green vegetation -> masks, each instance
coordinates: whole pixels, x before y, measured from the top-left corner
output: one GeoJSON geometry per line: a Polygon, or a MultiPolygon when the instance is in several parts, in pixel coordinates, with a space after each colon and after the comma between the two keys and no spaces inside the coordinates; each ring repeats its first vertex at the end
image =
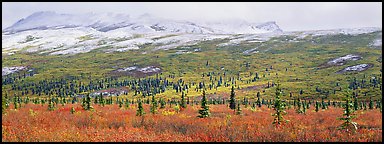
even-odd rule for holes
{"type": "Polygon", "coordinates": [[[346,129],[347,131],[352,129],[352,130],[356,131],[357,129],[357,123],[352,121],[355,117],[353,106],[353,103],[351,99],[351,94],[350,89],[347,89],[346,94],[345,101],[346,101],[345,105],[344,109],[345,108],[343,115],[344,117],[339,118],[339,120],[343,120],[344,121],[340,128],[342,129],[346,129]]]}
{"type": "Polygon", "coordinates": [[[199,110],[199,114],[201,114],[197,117],[202,118],[209,117],[210,115],[209,106],[207,106],[207,101],[205,93],[205,90],[203,90],[203,94],[201,102],[201,109],[199,110]]]}
{"type": "MultiPolygon", "coordinates": [[[[228,39],[205,41],[186,47],[177,47],[177,49],[152,51],[156,47],[151,45],[141,45],[141,49],[123,52],[105,53],[100,51],[100,48],[90,52],[73,55],[43,55],[36,53],[27,53],[17,52],[12,55],[2,55],[2,67],[19,66],[28,66],[28,70],[9,75],[3,77],[2,92],[10,94],[9,101],[14,94],[24,99],[28,96],[32,99],[39,98],[48,98],[49,94],[59,97],[73,99],[78,96],[83,96],[87,93],[114,88],[127,88],[129,92],[120,94],[119,98],[133,100],[148,96],[152,94],[159,100],[160,108],[164,108],[168,99],[175,99],[181,102],[181,108],[185,106],[185,99],[181,101],[183,93],[192,99],[199,97],[203,88],[208,96],[214,95],[226,99],[236,90],[236,99],[231,97],[229,104],[231,109],[236,110],[235,100],[245,99],[255,101],[259,107],[266,101],[273,99],[274,95],[272,80],[278,78],[284,91],[291,95],[281,95],[281,99],[293,101],[298,98],[305,101],[322,99],[336,101],[341,101],[344,96],[342,92],[345,85],[349,86],[359,94],[358,103],[365,102],[372,98],[372,104],[362,105],[371,108],[373,103],[381,99],[382,80],[382,71],[381,60],[382,50],[369,47],[369,43],[373,41],[381,32],[356,35],[344,35],[307,37],[297,42],[289,42],[293,37],[278,37],[262,43],[243,42],[237,45],[231,45],[219,47],[218,44],[228,42],[228,39]],[[342,66],[333,66],[325,68],[319,68],[319,66],[331,60],[348,54],[358,54],[362,56],[361,60],[347,62],[342,66]],[[160,68],[161,72],[148,74],[127,72],[116,72],[117,69],[126,68],[132,66],[142,67],[153,66],[160,68]],[[361,72],[350,72],[339,74],[335,73],[346,67],[369,62],[373,67],[361,72]],[[180,54],[174,54],[179,50],[190,50],[200,48],[199,52],[180,54]],[[244,51],[256,48],[260,52],[244,55],[244,51]],[[61,86],[49,83],[60,83],[61,86]]],[[[117,99],[116,95],[105,99],[105,104],[111,104],[117,99]]],[[[326,109],[329,105],[322,101],[321,103],[316,105],[326,109]]],[[[92,36],[86,36],[79,39],[89,40],[92,36]]],[[[101,96],[97,103],[102,104],[104,100],[101,96]]],[[[300,107],[305,107],[302,102],[300,107]]],[[[41,99],[40,102],[47,102],[41,99]]]]}
{"type": "Polygon", "coordinates": [[[138,105],[138,107],[137,111],[136,116],[142,116],[146,114],[143,108],[142,104],[142,100],[139,100],[138,105]]]}
{"type": "Polygon", "coordinates": [[[275,117],[273,123],[271,124],[280,125],[284,123],[282,122],[287,122],[290,120],[285,120],[283,116],[287,114],[286,110],[285,112],[286,103],[283,101],[281,99],[282,92],[280,87],[280,83],[279,82],[275,85],[277,85],[276,90],[274,103],[274,107],[275,113],[271,115],[275,117]]]}

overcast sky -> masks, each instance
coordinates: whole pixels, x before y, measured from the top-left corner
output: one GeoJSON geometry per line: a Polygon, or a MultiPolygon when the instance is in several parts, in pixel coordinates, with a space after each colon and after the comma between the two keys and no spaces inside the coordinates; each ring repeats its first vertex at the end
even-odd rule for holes
{"type": "Polygon", "coordinates": [[[20,19],[24,18],[33,13],[39,11],[55,11],[59,13],[67,13],[71,14],[92,12],[101,13],[105,12],[124,13],[135,16],[147,13],[160,17],[165,18],[181,20],[202,20],[239,19],[243,19],[252,22],[257,22],[276,21],[280,28],[286,31],[307,30],[343,28],[366,27],[382,27],[382,2],[369,2],[365,3],[357,2],[348,3],[344,2],[337,3],[335,2],[283,3],[274,2],[270,3],[258,3],[260,2],[249,3],[241,2],[237,3],[231,2],[227,3],[221,2],[194,2],[190,3],[184,2],[130,2],[120,3],[114,2],[110,3],[102,2],[60,2],[49,3],[45,2],[2,2],[2,29],[10,26],[20,19]]]}

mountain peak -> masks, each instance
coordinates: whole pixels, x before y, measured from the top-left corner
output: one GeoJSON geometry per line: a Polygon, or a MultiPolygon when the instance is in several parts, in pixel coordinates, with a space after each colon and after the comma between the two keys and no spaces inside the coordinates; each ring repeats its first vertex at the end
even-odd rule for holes
{"type": "Polygon", "coordinates": [[[38,12],[35,12],[29,16],[32,17],[37,16],[48,15],[53,15],[57,13],[54,11],[36,11],[38,12]]]}
{"type": "Polygon", "coordinates": [[[138,17],[141,18],[154,17],[152,15],[148,13],[145,13],[141,15],[138,17]]]}
{"type": "Polygon", "coordinates": [[[86,27],[93,28],[99,31],[103,32],[126,27],[129,32],[137,33],[150,32],[157,32],[162,31],[166,32],[187,33],[203,33],[229,34],[237,33],[235,34],[254,33],[264,33],[268,32],[283,31],[277,26],[276,22],[272,21],[264,23],[250,23],[244,20],[235,19],[204,23],[200,24],[192,21],[181,21],[165,19],[154,16],[148,13],[145,13],[133,19],[126,14],[110,13],[103,13],[97,14],[93,13],[81,14],[62,14],[51,11],[39,11],[41,12],[36,12],[25,18],[20,20],[10,27],[3,30],[4,33],[15,33],[23,31],[33,30],[56,29],[80,27],[86,27]]]}

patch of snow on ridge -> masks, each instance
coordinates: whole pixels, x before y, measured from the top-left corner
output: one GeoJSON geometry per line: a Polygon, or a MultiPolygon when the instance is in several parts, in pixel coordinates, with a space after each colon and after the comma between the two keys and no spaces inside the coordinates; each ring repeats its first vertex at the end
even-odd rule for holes
{"type": "Polygon", "coordinates": [[[122,68],[124,69],[118,69],[119,72],[124,71],[130,71],[135,70],[138,68],[135,66],[131,66],[133,67],[122,68]]]}
{"type": "Polygon", "coordinates": [[[368,64],[359,64],[361,65],[357,65],[345,68],[346,71],[361,71],[365,69],[367,66],[368,68],[368,64]]]}
{"type": "Polygon", "coordinates": [[[306,37],[311,35],[312,37],[328,35],[335,35],[339,34],[350,35],[356,36],[357,35],[370,33],[383,30],[381,28],[373,27],[364,27],[362,28],[346,28],[338,29],[320,30],[313,30],[305,31],[287,32],[283,32],[287,35],[296,35],[298,39],[302,39],[306,37]]]}
{"type": "Polygon", "coordinates": [[[358,65],[350,66],[343,69],[335,73],[353,72],[358,72],[366,70],[374,66],[372,65],[374,64],[360,64],[358,65]]]}
{"type": "Polygon", "coordinates": [[[27,67],[21,66],[19,67],[3,67],[2,70],[2,76],[3,76],[19,71],[24,69],[27,67]]]}
{"type": "Polygon", "coordinates": [[[378,39],[374,40],[371,44],[372,46],[376,46],[377,47],[382,46],[382,39],[378,39]]]}
{"type": "Polygon", "coordinates": [[[144,73],[148,73],[161,71],[159,70],[161,69],[154,66],[149,66],[147,67],[141,68],[137,71],[140,71],[144,73]]]}
{"type": "Polygon", "coordinates": [[[360,59],[363,58],[357,55],[352,54],[348,54],[348,55],[341,57],[335,59],[328,62],[327,63],[327,64],[332,65],[343,65],[344,63],[344,61],[346,61],[350,60],[355,61],[360,59]]]}

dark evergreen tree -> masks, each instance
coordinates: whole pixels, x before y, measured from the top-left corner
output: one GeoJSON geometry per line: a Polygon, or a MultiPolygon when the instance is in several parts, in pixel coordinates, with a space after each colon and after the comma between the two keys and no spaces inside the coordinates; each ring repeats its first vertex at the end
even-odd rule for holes
{"type": "Polygon", "coordinates": [[[180,104],[182,108],[186,108],[187,106],[186,102],[185,101],[185,97],[184,99],[185,96],[183,91],[182,93],[181,100],[181,104],[180,104]]]}
{"type": "Polygon", "coordinates": [[[296,112],[300,114],[303,113],[302,108],[301,110],[302,104],[302,103],[298,97],[297,99],[297,107],[296,112]]]}
{"type": "Polygon", "coordinates": [[[146,113],[145,112],[142,105],[142,101],[141,98],[138,102],[138,107],[137,111],[136,116],[142,116],[146,113]]]}
{"type": "Polygon", "coordinates": [[[235,93],[233,85],[231,89],[230,100],[230,104],[229,105],[230,109],[231,109],[235,110],[236,108],[235,97],[235,93]]]}
{"type": "Polygon", "coordinates": [[[152,99],[150,107],[150,111],[152,114],[156,114],[157,112],[157,104],[155,103],[157,103],[155,99],[155,95],[152,95],[152,99]]]}
{"type": "Polygon", "coordinates": [[[357,111],[359,109],[357,96],[353,96],[354,103],[353,101],[354,110],[357,111]]]}
{"type": "Polygon", "coordinates": [[[13,98],[14,108],[17,109],[18,109],[18,105],[17,98],[15,95],[13,98]]]}
{"type": "Polygon", "coordinates": [[[128,108],[126,109],[130,108],[130,103],[129,99],[126,99],[125,104],[125,108],[128,108]]]}
{"type": "Polygon", "coordinates": [[[326,109],[326,103],[324,102],[324,98],[322,98],[322,103],[321,101],[322,109],[326,109]]]}
{"type": "Polygon", "coordinates": [[[346,96],[345,99],[346,103],[344,109],[343,117],[337,119],[344,121],[342,125],[339,127],[342,129],[346,129],[348,132],[351,129],[355,131],[356,129],[357,131],[357,123],[352,121],[355,117],[352,100],[351,99],[351,92],[349,88],[346,92],[346,96]]]}
{"type": "Polygon", "coordinates": [[[75,113],[75,110],[73,106],[70,111],[72,115],[73,114],[75,113]]]}
{"type": "Polygon", "coordinates": [[[369,105],[369,109],[373,109],[373,104],[372,97],[370,97],[369,105]]]}
{"type": "Polygon", "coordinates": [[[315,106],[315,111],[318,112],[319,110],[319,103],[320,102],[316,101],[315,106]]]}
{"type": "Polygon", "coordinates": [[[241,111],[242,111],[240,107],[240,103],[238,103],[237,110],[236,111],[236,115],[241,115],[242,114],[241,111]]]}
{"type": "Polygon", "coordinates": [[[280,96],[282,95],[282,92],[280,88],[280,84],[281,83],[277,82],[276,92],[274,104],[274,108],[275,112],[272,116],[274,116],[275,117],[273,123],[271,124],[275,124],[277,126],[283,123],[281,122],[288,122],[288,120],[284,120],[283,114],[284,115],[288,114],[287,113],[285,110],[285,104],[286,106],[285,102],[282,101],[280,96]]]}
{"type": "Polygon", "coordinates": [[[103,94],[101,93],[99,97],[99,100],[102,106],[103,107],[104,107],[106,103],[104,97],[103,99],[103,94]]]}
{"type": "Polygon", "coordinates": [[[52,96],[49,96],[48,105],[48,110],[50,111],[54,111],[55,109],[55,105],[54,107],[53,101],[51,97],[52,96]]]}
{"type": "Polygon", "coordinates": [[[166,102],[162,99],[160,99],[160,109],[161,109],[165,108],[166,102]]]}
{"type": "Polygon", "coordinates": [[[9,106],[9,100],[8,93],[6,93],[4,99],[3,100],[5,103],[5,108],[7,109],[9,106]]]}
{"type": "Polygon", "coordinates": [[[122,100],[118,100],[119,108],[121,109],[123,104],[122,100]]]}
{"type": "Polygon", "coordinates": [[[260,98],[258,98],[256,102],[259,108],[262,106],[262,101],[261,103],[260,98]]]}
{"type": "Polygon", "coordinates": [[[207,106],[207,102],[205,94],[205,90],[203,90],[203,95],[201,103],[201,109],[199,110],[199,114],[201,114],[197,117],[202,118],[209,117],[210,115],[209,107],[207,106]]]}
{"type": "Polygon", "coordinates": [[[93,108],[91,105],[91,98],[89,92],[86,96],[83,106],[83,109],[86,110],[92,110],[93,108]]]}

